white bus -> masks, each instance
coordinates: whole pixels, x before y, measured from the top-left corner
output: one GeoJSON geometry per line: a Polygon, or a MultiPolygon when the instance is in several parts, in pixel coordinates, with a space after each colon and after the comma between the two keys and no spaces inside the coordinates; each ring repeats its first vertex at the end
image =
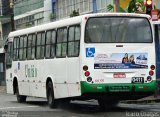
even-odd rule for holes
{"type": "Polygon", "coordinates": [[[16,31],[9,33],[6,49],[6,73],[7,93],[16,94],[18,102],[22,102],[26,101],[26,97],[30,96],[47,98],[50,107],[56,107],[57,100],[62,99],[97,99],[101,107],[106,107],[106,104],[114,103],[120,100],[135,99],[154,94],[156,87],[156,70],[155,44],[150,17],[149,15],[121,13],[100,13],[96,14],[88,14],[76,17],[66,19],[42,25],[16,31]]]}

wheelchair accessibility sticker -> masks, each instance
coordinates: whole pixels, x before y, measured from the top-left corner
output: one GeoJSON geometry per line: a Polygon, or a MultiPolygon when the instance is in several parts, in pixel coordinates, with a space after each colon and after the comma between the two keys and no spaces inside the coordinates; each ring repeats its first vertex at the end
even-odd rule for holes
{"type": "Polygon", "coordinates": [[[95,52],[95,48],[86,48],[86,57],[94,57],[95,52]]]}

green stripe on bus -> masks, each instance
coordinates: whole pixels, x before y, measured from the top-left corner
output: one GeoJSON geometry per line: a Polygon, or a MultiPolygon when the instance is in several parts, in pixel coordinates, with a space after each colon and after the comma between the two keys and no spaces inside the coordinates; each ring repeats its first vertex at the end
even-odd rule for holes
{"type": "Polygon", "coordinates": [[[84,81],[81,81],[81,91],[82,95],[84,93],[91,93],[106,92],[131,92],[134,85],[135,87],[135,92],[154,92],[156,88],[157,84],[156,86],[156,80],[153,81],[149,83],[139,84],[131,84],[127,83],[129,84],[126,83],[122,84],[124,83],[115,84],[117,83],[109,84],[90,84],[84,81]]]}

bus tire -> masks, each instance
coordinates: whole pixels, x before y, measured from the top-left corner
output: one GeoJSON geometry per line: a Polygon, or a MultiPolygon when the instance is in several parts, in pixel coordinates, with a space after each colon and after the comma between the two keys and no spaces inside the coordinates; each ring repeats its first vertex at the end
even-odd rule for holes
{"type": "Polygon", "coordinates": [[[27,96],[19,95],[19,89],[17,85],[16,87],[16,94],[17,100],[19,103],[26,102],[26,100],[27,96]]]}
{"type": "Polygon", "coordinates": [[[50,108],[56,108],[57,106],[57,102],[54,98],[54,96],[53,85],[51,81],[49,81],[47,85],[47,96],[48,104],[50,108]]]}

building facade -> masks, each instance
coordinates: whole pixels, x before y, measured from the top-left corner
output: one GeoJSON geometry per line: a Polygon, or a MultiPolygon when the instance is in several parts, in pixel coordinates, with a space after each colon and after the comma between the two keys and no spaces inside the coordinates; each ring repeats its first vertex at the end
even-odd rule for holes
{"type": "Polygon", "coordinates": [[[107,6],[110,4],[114,4],[114,0],[57,0],[57,5],[58,5],[57,9],[57,13],[56,18],[58,19],[62,19],[67,17],[71,17],[70,16],[73,12],[74,11],[80,12],[78,13],[81,15],[88,13],[102,12],[106,12],[108,11],[107,6]]]}
{"type": "Polygon", "coordinates": [[[44,0],[15,0],[14,3],[14,18],[16,31],[17,29],[21,29],[33,26],[38,25],[43,23],[44,15],[44,0]]]}
{"type": "Polygon", "coordinates": [[[9,0],[0,0],[0,47],[2,47],[4,43],[5,39],[6,41],[7,36],[11,30],[10,25],[10,13],[9,0]]]}
{"type": "MultiPolygon", "coordinates": [[[[57,20],[63,19],[69,17],[74,13],[72,12],[76,12],[80,15],[82,15],[87,13],[106,12],[128,12],[128,8],[132,0],[14,0],[14,12],[15,18],[14,16],[16,30],[25,28],[46,23],[57,20]]],[[[153,0],[154,5],[155,7],[160,9],[160,1],[157,0],[153,0]]],[[[145,3],[145,0],[136,0],[138,3],[139,1],[145,3]]],[[[145,12],[145,10],[143,7],[143,12],[145,12]]]]}
{"type": "Polygon", "coordinates": [[[9,0],[0,0],[0,85],[5,85],[5,63],[4,65],[5,61],[5,55],[3,47],[8,35],[11,30],[10,19],[10,11],[9,0]]]}

